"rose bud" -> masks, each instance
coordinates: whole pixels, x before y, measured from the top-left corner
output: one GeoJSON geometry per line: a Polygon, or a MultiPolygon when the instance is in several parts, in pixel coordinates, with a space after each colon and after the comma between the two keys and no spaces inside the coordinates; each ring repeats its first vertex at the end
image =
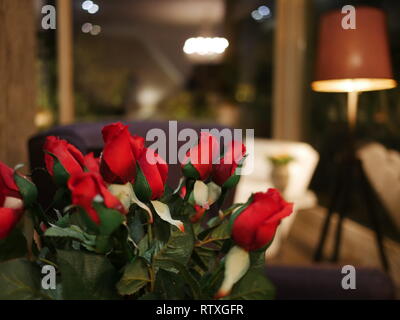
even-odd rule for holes
{"type": "MultiPolygon", "coordinates": [[[[211,205],[217,201],[221,195],[221,188],[217,185],[215,183],[211,182],[206,185],[203,181],[197,180],[194,185],[194,188],[188,200],[190,204],[194,207],[196,213],[190,217],[190,222],[194,223],[198,222],[203,216],[205,212],[209,209],[211,205]]],[[[183,186],[180,190],[179,194],[182,199],[184,199],[186,195],[186,186],[183,186]]]]}
{"type": "Polygon", "coordinates": [[[207,184],[200,180],[197,180],[194,185],[193,192],[193,199],[196,205],[200,205],[199,206],[208,210],[212,204],[216,202],[219,198],[220,197],[222,192],[221,187],[216,184],[212,181],[207,184]]]}
{"type": "Polygon", "coordinates": [[[246,149],[245,145],[238,141],[232,141],[229,145],[227,150],[224,155],[220,160],[219,163],[215,164],[213,170],[212,179],[215,183],[224,188],[231,188],[235,186],[239,181],[240,175],[236,174],[236,170],[242,163],[245,157],[246,149]]]}
{"type": "Polygon", "coordinates": [[[0,240],[6,238],[14,228],[20,219],[23,213],[24,207],[21,195],[18,187],[14,179],[14,171],[1,162],[0,163],[0,240]]]}
{"type": "Polygon", "coordinates": [[[84,168],[84,157],[80,151],[74,146],[70,144],[65,140],[60,139],[54,136],[47,136],[43,149],[45,153],[45,161],[46,167],[49,173],[53,176],[60,182],[64,182],[69,178],[64,175],[66,171],[69,176],[75,174],[83,172],[84,168]],[[62,172],[57,168],[55,166],[55,159],[60,163],[65,172],[62,172]]]}
{"type": "Polygon", "coordinates": [[[139,156],[137,160],[137,173],[134,185],[134,190],[138,198],[142,201],[147,202],[151,200],[159,199],[163,195],[168,174],[168,166],[164,159],[160,156],[153,150],[148,148],[144,148],[142,152],[139,156]]]}
{"type": "Polygon", "coordinates": [[[127,126],[119,122],[105,126],[102,131],[103,139],[105,144],[101,158],[100,171],[105,181],[111,184],[124,184],[128,182],[133,182],[136,174],[136,161],[138,156],[142,151],[144,147],[144,139],[140,137],[132,137],[127,126]]]}
{"type": "Polygon", "coordinates": [[[212,171],[213,167],[213,163],[215,159],[219,156],[219,146],[218,142],[216,138],[210,134],[206,132],[201,132],[201,134],[198,145],[191,148],[187,153],[182,163],[183,174],[187,177],[193,179],[200,180],[204,180],[208,178],[212,171]]]}
{"type": "Polygon", "coordinates": [[[99,173],[100,171],[100,158],[95,158],[93,152],[90,153],[84,156],[84,166],[86,170],[87,171],[99,173]]]}
{"type": "Polygon", "coordinates": [[[144,148],[141,154],[137,155],[137,173],[134,184],[134,191],[130,195],[132,203],[136,203],[140,207],[148,212],[150,218],[149,222],[153,223],[153,217],[150,208],[142,202],[150,202],[154,210],[161,219],[177,227],[182,233],[185,230],[182,221],[173,219],[171,216],[170,210],[168,205],[157,200],[163,195],[168,173],[168,166],[164,159],[153,150],[149,148],[144,148]]]}
{"type": "Polygon", "coordinates": [[[250,204],[247,205],[244,210],[240,211],[239,215],[233,215],[232,233],[232,237],[236,244],[248,251],[261,249],[273,240],[277,228],[283,218],[290,215],[293,210],[293,203],[287,203],[276,189],[270,189],[265,193],[261,193],[261,192],[253,194],[250,204]]]}
{"type": "Polygon", "coordinates": [[[225,266],[224,279],[215,297],[217,299],[229,295],[234,284],[238,282],[246,273],[250,266],[250,256],[249,251],[262,249],[272,241],[278,226],[283,218],[291,214],[293,209],[293,204],[285,201],[276,189],[270,189],[265,193],[256,193],[249,199],[249,203],[240,209],[237,213],[232,216],[233,223],[232,228],[232,239],[238,244],[232,247],[225,258],[225,266]]]}
{"type": "MultiPolygon", "coordinates": [[[[194,208],[196,213],[191,216],[190,219],[191,222],[194,223],[198,222],[203,216],[206,211],[207,210],[199,205],[195,204],[194,199],[193,197],[193,199],[189,199],[189,203],[191,203],[192,204],[194,208]]],[[[186,186],[184,186],[180,189],[179,194],[182,199],[184,199],[186,195],[186,186]]]]}
{"type": "Polygon", "coordinates": [[[99,200],[103,202],[105,207],[116,210],[126,215],[126,211],[120,201],[108,190],[106,185],[99,174],[92,172],[83,172],[71,176],[68,182],[68,188],[70,189],[72,197],[72,203],[81,207],[84,209],[92,221],[99,225],[101,221],[99,215],[96,211],[92,203],[99,200]]]}

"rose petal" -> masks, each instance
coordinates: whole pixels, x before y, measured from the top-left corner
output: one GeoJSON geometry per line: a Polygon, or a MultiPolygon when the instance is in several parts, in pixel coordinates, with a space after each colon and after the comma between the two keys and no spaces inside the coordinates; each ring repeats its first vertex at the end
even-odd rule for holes
{"type": "Polygon", "coordinates": [[[208,205],[210,206],[218,200],[221,195],[222,191],[221,187],[215,183],[213,182],[211,182],[207,184],[208,190],[208,205]]]}
{"type": "Polygon", "coordinates": [[[159,217],[163,220],[177,227],[180,231],[184,232],[184,225],[181,220],[176,220],[171,217],[170,210],[167,204],[165,204],[159,201],[151,201],[152,204],[159,217]]]}
{"type": "Polygon", "coordinates": [[[250,257],[249,252],[237,246],[233,246],[225,257],[225,268],[224,279],[222,284],[215,297],[217,299],[221,298],[230,294],[232,288],[234,284],[242,278],[246,273],[249,268],[250,264],[250,257]]]}
{"type": "Polygon", "coordinates": [[[133,202],[133,189],[131,183],[127,183],[123,185],[115,184],[113,184],[108,186],[108,190],[115,196],[118,198],[124,207],[126,211],[129,211],[130,206],[133,202]]]}
{"type": "Polygon", "coordinates": [[[150,208],[138,199],[134,191],[132,193],[132,202],[136,204],[147,212],[149,216],[149,223],[153,223],[153,216],[151,211],[150,208]]]}
{"type": "Polygon", "coordinates": [[[13,197],[6,197],[4,201],[3,207],[13,209],[22,209],[23,207],[23,202],[21,199],[13,197]]]}
{"type": "Polygon", "coordinates": [[[194,185],[193,193],[195,202],[200,206],[204,208],[208,208],[209,207],[208,202],[209,195],[207,194],[209,193],[207,185],[202,181],[201,180],[197,180],[194,185]]]}

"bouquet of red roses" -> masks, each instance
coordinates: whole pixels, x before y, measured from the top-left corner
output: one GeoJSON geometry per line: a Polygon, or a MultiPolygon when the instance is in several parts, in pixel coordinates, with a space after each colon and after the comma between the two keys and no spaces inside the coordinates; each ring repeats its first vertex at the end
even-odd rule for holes
{"type": "Polygon", "coordinates": [[[264,193],[253,194],[246,203],[235,204],[226,210],[221,210],[226,195],[239,182],[239,172],[246,155],[245,146],[240,142],[232,141],[224,149],[222,154],[215,154],[219,148],[217,139],[209,133],[202,133],[197,144],[189,150],[181,164],[183,176],[177,189],[172,191],[166,184],[168,165],[152,148],[146,148],[142,137],[132,136],[124,124],[114,123],[103,128],[104,149],[99,159],[92,154],[84,155],[70,143],[53,136],[47,137],[44,147],[46,170],[52,177],[57,188],[52,205],[44,209],[37,201],[38,191],[30,179],[19,172],[19,165],[13,170],[0,162],[0,299],[240,299],[265,299],[273,297],[273,288],[263,273],[265,251],[273,239],[280,220],[292,212],[292,204],[286,202],[274,188],[264,193]]]}

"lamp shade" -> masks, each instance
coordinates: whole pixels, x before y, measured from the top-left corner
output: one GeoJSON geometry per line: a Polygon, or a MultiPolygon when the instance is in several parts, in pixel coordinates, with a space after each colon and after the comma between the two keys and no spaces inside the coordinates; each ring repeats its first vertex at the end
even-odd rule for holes
{"type": "Polygon", "coordinates": [[[321,20],[314,81],[312,83],[312,89],[316,91],[329,92],[345,92],[389,89],[396,86],[396,82],[393,78],[386,27],[386,17],[383,11],[377,8],[363,6],[356,8],[356,29],[343,29],[341,20],[346,16],[339,10],[331,11],[322,16],[321,20]]]}

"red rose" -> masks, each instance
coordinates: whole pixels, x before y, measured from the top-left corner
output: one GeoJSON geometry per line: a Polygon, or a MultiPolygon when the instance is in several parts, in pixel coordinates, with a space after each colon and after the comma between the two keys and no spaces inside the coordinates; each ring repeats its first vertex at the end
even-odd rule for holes
{"type": "Polygon", "coordinates": [[[65,140],[60,139],[54,136],[48,136],[46,140],[43,148],[45,152],[45,161],[46,167],[49,173],[54,177],[54,157],[58,160],[69,175],[75,174],[83,172],[84,164],[84,157],[80,151],[74,146],[70,144],[65,140]]]}
{"type": "Polygon", "coordinates": [[[124,184],[128,182],[133,182],[136,174],[136,161],[139,155],[142,151],[144,147],[144,139],[140,137],[132,137],[127,126],[119,122],[104,127],[102,131],[104,143],[105,143],[101,160],[100,170],[103,177],[106,182],[111,183],[124,184]]]}
{"type": "Polygon", "coordinates": [[[159,198],[163,195],[168,174],[168,166],[164,159],[160,156],[153,150],[148,148],[144,148],[138,158],[137,162],[138,170],[134,186],[135,192],[138,197],[141,201],[147,201],[154,200],[159,198]]]}
{"type": "Polygon", "coordinates": [[[223,157],[221,158],[219,163],[215,164],[214,167],[212,178],[213,181],[220,186],[223,186],[227,188],[231,188],[237,184],[239,180],[239,176],[235,175],[235,171],[245,155],[246,151],[245,145],[240,142],[236,141],[232,141],[223,157]]]}
{"type": "Polygon", "coordinates": [[[93,153],[92,152],[84,156],[84,165],[87,170],[91,172],[94,172],[99,173],[100,171],[100,160],[99,158],[95,158],[93,153]]]}
{"type": "Polygon", "coordinates": [[[188,151],[184,160],[182,164],[183,172],[186,177],[198,180],[204,180],[209,177],[210,173],[212,172],[214,160],[218,157],[219,146],[218,142],[216,138],[210,134],[206,132],[201,132],[201,134],[198,145],[195,146],[188,151]]]}
{"type": "Polygon", "coordinates": [[[236,218],[233,223],[232,230],[232,238],[238,245],[247,250],[255,250],[260,249],[269,243],[273,238],[277,228],[281,220],[292,213],[293,207],[293,203],[287,203],[276,189],[270,189],[265,193],[255,193],[252,197],[252,201],[236,218]]]}
{"type": "Polygon", "coordinates": [[[0,162],[0,240],[6,238],[13,229],[20,219],[22,215],[23,211],[23,204],[22,197],[16,184],[14,180],[14,171],[8,167],[4,164],[0,162]]]}
{"type": "Polygon", "coordinates": [[[72,203],[81,207],[86,211],[89,216],[96,224],[100,224],[100,218],[93,206],[93,202],[97,196],[101,198],[107,208],[118,210],[125,215],[126,212],[121,203],[115,196],[110,193],[101,177],[98,173],[90,172],[83,172],[70,177],[68,184],[68,188],[70,189],[72,196],[72,203]]]}

